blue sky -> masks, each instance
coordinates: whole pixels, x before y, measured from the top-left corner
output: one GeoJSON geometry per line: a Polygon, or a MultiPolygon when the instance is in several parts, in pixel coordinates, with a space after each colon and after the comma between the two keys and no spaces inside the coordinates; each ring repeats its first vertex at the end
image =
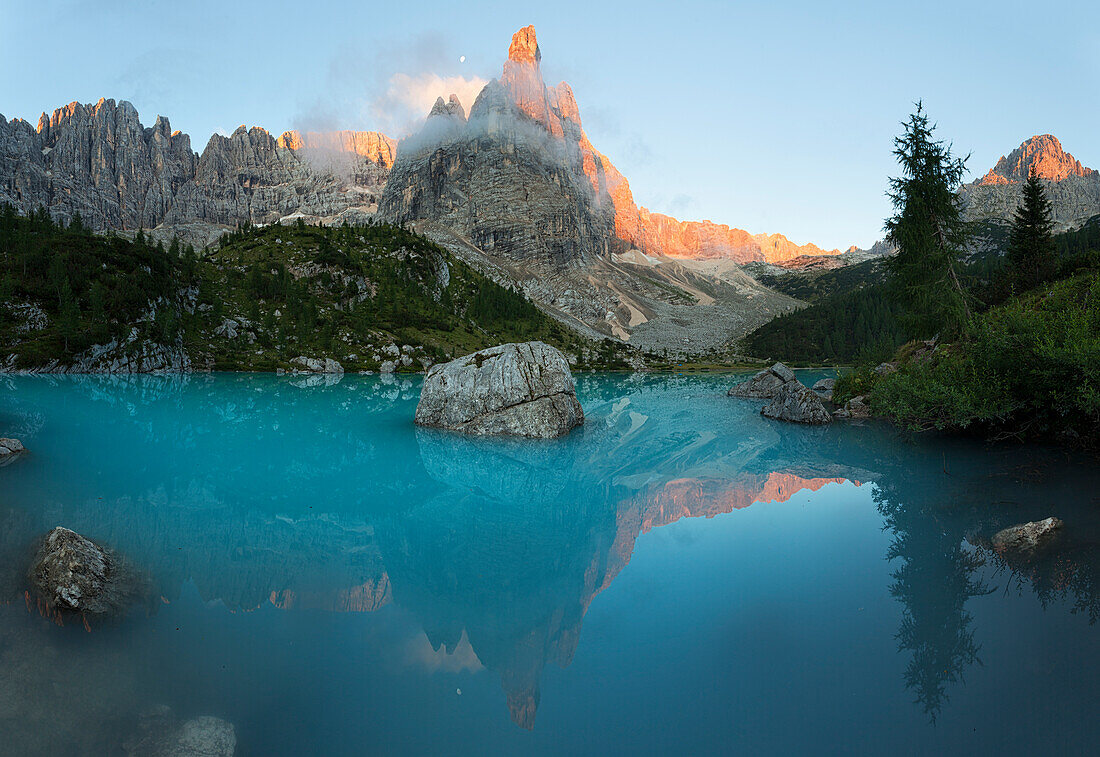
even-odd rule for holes
{"type": "Polygon", "coordinates": [[[111,0],[0,0],[0,114],[31,119],[73,100],[92,102],[103,96],[133,101],[147,126],[162,113],[201,150],[212,132],[248,123],[278,133],[294,127],[380,129],[399,137],[435,87],[473,91],[479,81],[498,76],[513,31],[532,22],[537,28],[547,83],[566,80],[573,86],[590,140],[626,174],[639,204],[686,219],[707,219],[829,247],[867,246],[881,236],[887,178],[894,170],[891,140],[916,99],[922,98],[944,136],[970,158],[972,179],[1030,135],[1051,132],[1085,165],[1100,168],[1100,4],[1092,2],[767,2],[599,3],[564,0],[532,6],[521,2],[302,2],[111,0]]]}

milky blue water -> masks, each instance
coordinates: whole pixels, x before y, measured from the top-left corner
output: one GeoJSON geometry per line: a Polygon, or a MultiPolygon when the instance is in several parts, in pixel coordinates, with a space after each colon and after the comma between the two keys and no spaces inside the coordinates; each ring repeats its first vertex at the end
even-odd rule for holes
{"type": "Polygon", "coordinates": [[[420,380],[348,376],[334,384],[256,374],[177,378],[13,377],[0,379],[0,436],[18,436],[31,451],[0,471],[0,754],[120,753],[142,711],[163,703],[181,719],[210,714],[234,723],[241,754],[853,754],[1087,754],[1100,736],[1100,479],[1095,461],[1062,452],[939,439],[911,440],[877,424],[806,428],[763,419],[757,403],[725,397],[736,376],[580,376],[577,384],[587,424],[561,441],[500,441],[419,430],[411,424],[420,380]],[[147,574],[151,594],[120,620],[58,626],[24,596],[27,552],[36,537],[61,524],[114,548],[147,574]],[[1004,559],[988,547],[999,528],[1051,515],[1068,524],[1055,549],[1031,561],[1004,559]]]}

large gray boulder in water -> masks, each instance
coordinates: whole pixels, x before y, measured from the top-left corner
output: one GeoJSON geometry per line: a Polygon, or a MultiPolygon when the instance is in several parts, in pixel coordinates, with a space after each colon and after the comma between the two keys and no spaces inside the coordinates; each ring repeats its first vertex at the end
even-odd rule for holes
{"type": "Polygon", "coordinates": [[[786,421],[817,425],[831,423],[832,416],[825,407],[819,395],[796,380],[785,383],[771,401],[761,409],[761,414],[767,417],[786,421]]]}
{"type": "Polygon", "coordinates": [[[69,529],[58,527],[47,534],[37,552],[28,572],[28,579],[40,598],[55,610],[88,613],[98,615],[114,613],[123,609],[137,592],[138,582],[135,575],[122,565],[115,554],[69,529]]]}
{"type": "Polygon", "coordinates": [[[771,367],[763,370],[749,379],[729,389],[728,396],[752,399],[773,399],[785,384],[796,380],[793,371],[783,364],[778,362],[771,367]]]}
{"type": "Polygon", "coordinates": [[[559,350],[539,341],[507,344],[483,350],[431,368],[425,379],[415,417],[417,425],[445,428],[476,435],[507,435],[547,438],[561,436],[584,421],[583,411],[576,397],[575,388],[566,358],[559,350]]]}

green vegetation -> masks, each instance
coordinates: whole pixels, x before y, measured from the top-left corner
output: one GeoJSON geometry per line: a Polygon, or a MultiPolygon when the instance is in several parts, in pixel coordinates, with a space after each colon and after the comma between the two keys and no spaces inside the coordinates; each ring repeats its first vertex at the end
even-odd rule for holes
{"type": "Polygon", "coordinates": [[[744,351],[751,355],[781,359],[797,364],[851,363],[882,362],[907,338],[899,319],[900,308],[889,296],[883,284],[868,284],[852,291],[829,295],[811,307],[779,316],[747,336],[744,343],[744,351]]]}
{"type": "Polygon", "coordinates": [[[195,366],[224,370],[271,370],[288,367],[294,357],[335,358],[348,370],[378,370],[385,361],[393,361],[398,371],[422,370],[426,362],[436,362],[503,342],[541,339],[576,357],[580,368],[627,368],[631,349],[613,340],[587,340],[538,309],[523,294],[497,283],[429,241],[399,227],[380,224],[355,227],[278,226],[242,228],[223,237],[218,248],[200,255],[174,241],[167,249],[139,231],[134,240],[89,235],[76,220],[68,229],[56,227],[43,211],[21,219],[9,207],[0,213],[0,349],[18,356],[19,367],[45,366],[55,359],[65,364],[92,346],[118,340],[123,350],[149,342],[186,351],[195,366]]]}
{"type": "Polygon", "coordinates": [[[1015,215],[1006,256],[1012,277],[1024,290],[1050,278],[1055,268],[1055,246],[1052,236],[1052,207],[1037,176],[1032,172],[1023,190],[1023,200],[1015,215]]]}
{"type": "Polygon", "coordinates": [[[139,233],[134,240],[94,236],[84,229],[78,215],[68,229],[56,226],[44,210],[22,219],[8,205],[0,210],[0,344],[6,352],[18,353],[17,367],[41,366],[52,360],[65,362],[93,345],[127,340],[134,329],[136,337],[169,345],[179,338],[182,318],[181,296],[193,283],[197,262],[192,251],[173,247],[171,253],[139,233]]]}
{"type": "Polygon", "coordinates": [[[891,179],[889,196],[895,208],[895,215],[886,221],[887,240],[896,246],[898,252],[886,260],[889,275],[888,286],[893,300],[900,305],[902,322],[911,336],[925,338],[938,334],[951,337],[961,332],[970,316],[967,298],[958,274],[959,262],[968,241],[968,227],[962,219],[957,190],[965,171],[965,160],[953,157],[949,146],[933,137],[934,128],[918,102],[916,111],[904,125],[904,134],[895,139],[895,154],[902,169],[900,177],[891,179]]]}
{"type": "Polygon", "coordinates": [[[885,281],[885,273],[880,260],[869,260],[861,263],[824,270],[790,271],[779,274],[764,272],[753,275],[757,280],[772,289],[812,304],[828,300],[831,296],[844,294],[863,287],[885,281]]]}
{"type": "Polygon", "coordinates": [[[1093,269],[1029,292],[975,318],[964,340],[938,349],[929,359],[904,361],[899,372],[865,383],[866,371],[853,374],[848,392],[868,393],[872,411],[894,419],[910,429],[969,430],[997,437],[1061,437],[1094,444],[1100,437],[1100,310],[1095,306],[1100,297],[1100,270],[1093,269]]]}
{"type": "Polygon", "coordinates": [[[933,135],[919,106],[897,144],[903,177],[891,182],[896,215],[886,223],[889,236],[900,252],[889,261],[885,282],[859,282],[853,290],[829,293],[804,310],[777,319],[745,338],[749,354],[794,362],[853,363],[857,366],[838,381],[833,398],[838,402],[864,395],[873,412],[914,431],[933,430],[978,434],[994,438],[1054,438],[1100,448],[1100,215],[1075,231],[1052,235],[1051,208],[1042,183],[1033,177],[1024,187],[1024,196],[1011,227],[990,223],[963,226],[959,220],[956,191],[962,165],[933,135]],[[970,259],[961,263],[959,251],[972,249],[970,259]],[[890,359],[890,368],[876,372],[873,367],[890,359]]]}

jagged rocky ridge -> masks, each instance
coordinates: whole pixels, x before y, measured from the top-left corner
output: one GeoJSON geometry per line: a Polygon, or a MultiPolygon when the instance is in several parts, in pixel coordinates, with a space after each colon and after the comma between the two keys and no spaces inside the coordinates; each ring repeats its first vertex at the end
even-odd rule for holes
{"type": "Polygon", "coordinates": [[[1064,150],[1058,139],[1050,134],[1031,137],[1008,155],[1002,157],[986,175],[972,183],[961,187],[959,193],[964,205],[964,216],[970,221],[989,221],[1000,224],[1010,224],[1021,199],[1022,185],[1033,170],[1044,182],[1052,206],[1055,231],[1063,231],[1079,227],[1090,218],[1100,213],[1100,173],[1084,166],[1073,156],[1064,150]]]}
{"type": "Polygon", "coordinates": [[[378,196],[393,161],[393,141],[374,132],[341,132],[326,134],[287,132],[279,140],[260,127],[239,127],[231,136],[213,135],[200,156],[192,151],[189,135],[171,129],[168,119],[159,115],[152,127],[144,127],[130,102],[102,99],[94,104],[72,103],[40,118],[37,128],[22,120],[0,118],[0,203],[10,203],[27,213],[43,205],[57,219],[68,223],[78,212],[86,226],[96,229],[130,230],[163,226],[202,245],[214,239],[222,228],[245,222],[265,224],[295,213],[313,221],[361,218],[375,211],[378,196]]]}

